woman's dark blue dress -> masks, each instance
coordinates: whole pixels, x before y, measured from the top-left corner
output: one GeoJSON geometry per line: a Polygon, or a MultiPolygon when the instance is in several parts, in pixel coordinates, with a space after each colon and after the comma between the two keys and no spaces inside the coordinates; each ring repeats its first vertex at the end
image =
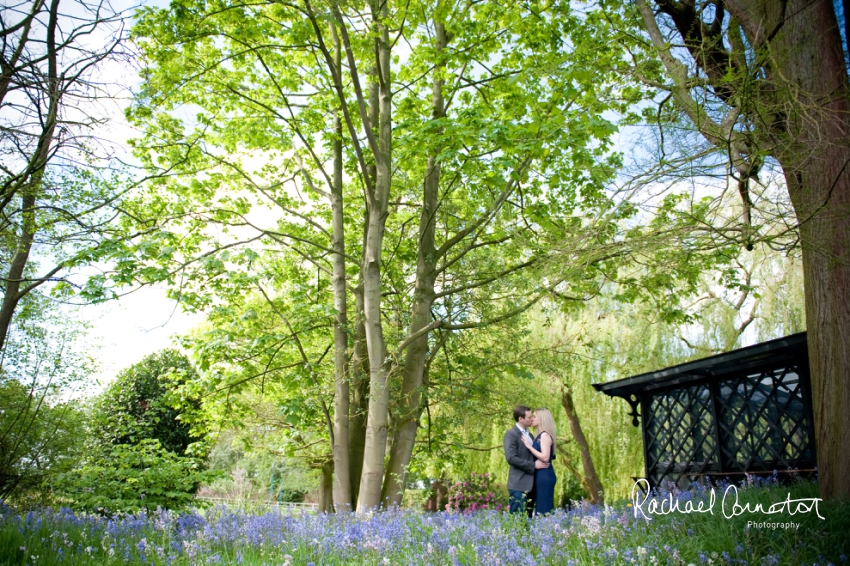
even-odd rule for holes
{"type": "MultiPolygon", "coordinates": [[[[545,514],[554,511],[554,492],[557,480],[556,475],[552,466],[552,462],[555,458],[554,443],[550,448],[550,465],[548,468],[535,470],[535,509],[537,514],[545,514]]],[[[541,432],[534,440],[533,445],[534,449],[540,452],[542,451],[540,437],[546,432],[541,432]]]]}

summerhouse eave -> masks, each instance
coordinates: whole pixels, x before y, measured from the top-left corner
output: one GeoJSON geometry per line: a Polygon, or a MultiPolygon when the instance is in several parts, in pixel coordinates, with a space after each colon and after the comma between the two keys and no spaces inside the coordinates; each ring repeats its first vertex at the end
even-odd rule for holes
{"type": "Polygon", "coordinates": [[[661,390],[680,387],[722,377],[731,373],[754,372],[768,366],[775,366],[802,358],[806,360],[807,352],[806,332],[803,332],[674,366],[606,383],[592,384],[595,389],[608,395],[628,399],[661,390]]]}

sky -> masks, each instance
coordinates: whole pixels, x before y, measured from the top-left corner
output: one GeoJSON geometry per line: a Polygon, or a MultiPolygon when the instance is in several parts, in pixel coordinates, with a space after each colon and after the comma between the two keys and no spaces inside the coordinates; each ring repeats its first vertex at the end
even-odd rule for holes
{"type": "Polygon", "coordinates": [[[121,370],[139,361],[147,355],[173,345],[173,338],[177,335],[186,333],[203,321],[203,315],[185,313],[166,294],[164,288],[146,287],[120,298],[100,305],[87,306],[81,310],[81,317],[93,325],[88,335],[90,343],[97,349],[97,357],[100,362],[100,370],[96,377],[99,382],[108,382],[121,370]]]}
{"type": "MultiPolygon", "coordinates": [[[[88,333],[88,340],[100,364],[100,370],[93,378],[102,385],[109,382],[118,372],[139,361],[147,355],[174,345],[174,337],[187,332],[203,321],[203,314],[185,314],[174,300],[167,298],[165,287],[143,287],[108,303],[86,306],[80,309],[76,315],[90,324],[91,329],[88,333]]],[[[123,112],[130,99],[131,93],[140,82],[135,66],[113,63],[103,69],[103,84],[112,86],[116,104],[96,109],[110,118],[108,124],[98,132],[101,139],[106,140],[113,155],[130,163],[135,161],[127,152],[127,140],[139,135],[126,121],[123,112]],[[126,90],[117,85],[128,85],[131,91],[126,90]]],[[[114,0],[111,4],[117,11],[132,10],[140,5],[153,6],[167,6],[167,0],[114,0]]],[[[74,10],[72,2],[69,9],[74,10]]]]}

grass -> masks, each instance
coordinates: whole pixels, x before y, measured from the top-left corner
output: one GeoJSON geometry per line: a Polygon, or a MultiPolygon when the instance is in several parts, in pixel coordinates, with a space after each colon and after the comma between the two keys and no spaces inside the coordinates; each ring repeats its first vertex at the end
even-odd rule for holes
{"type": "MultiPolygon", "coordinates": [[[[821,520],[813,510],[792,515],[787,511],[771,516],[745,512],[727,520],[721,506],[725,486],[717,486],[714,513],[647,514],[652,520],[645,520],[628,501],[605,507],[583,505],[530,521],[491,510],[464,515],[396,509],[359,517],[350,514],[285,516],[277,512],[255,514],[218,508],[180,515],[162,511],[130,516],[101,517],[76,514],[69,510],[42,509],[24,513],[8,507],[0,508],[0,565],[70,564],[77,565],[200,565],[217,564],[270,565],[489,564],[641,564],[652,565],[745,564],[846,565],[850,549],[850,503],[818,503],[821,520]],[[750,522],[799,523],[799,528],[785,529],[752,526],[750,522]]],[[[786,499],[817,498],[817,485],[807,481],[784,487],[770,481],[739,486],[739,505],[753,510],[758,503],[765,509],[786,499]]],[[[695,485],[690,491],[655,492],[656,502],[676,500],[682,509],[687,501],[708,501],[710,491],[695,485]]],[[[648,510],[648,500],[639,508],[648,510]]]]}

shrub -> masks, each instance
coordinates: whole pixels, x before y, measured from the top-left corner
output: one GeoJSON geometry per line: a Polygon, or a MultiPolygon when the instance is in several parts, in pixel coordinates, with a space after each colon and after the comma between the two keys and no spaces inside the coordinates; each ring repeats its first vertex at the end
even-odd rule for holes
{"type": "Polygon", "coordinates": [[[101,512],[110,511],[137,512],[143,509],[153,510],[159,507],[175,510],[187,509],[194,501],[193,495],[201,483],[212,479],[217,472],[203,470],[201,462],[191,458],[179,456],[163,448],[158,440],[145,439],[134,445],[122,444],[112,446],[102,455],[73,473],[61,474],[56,481],[56,489],[69,499],[69,506],[80,510],[101,512]]]}
{"type": "Polygon", "coordinates": [[[449,487],[448,502],[445,507],[447,511],[467,514],[479,510],[491,509],[500,511],[508,506],[506,493],[503,488],[494,486],[492,475],[488,473],[480,474],[473,473],[465,479],[457,481],[449,487]]]}
{"type": "Polygon", "coordinates": [[[119,374],[115,381],[97,401],[91,415],[90,426],[93,439],[87,449],[87,457],[73,473],[62,474],[51,483],[57,495],[74,509],[101,512],[133,512],[160,507],[168,509],[184,509],[190,506],[201,483],[216,477],[219,473],[205,471],[197,447],[188,424],[183,421],[181,408],[198,405],[198,400],[180,398],[179,386],[186,381],[198,378],[187,357],[174,350],[165,350],[148,356],[119,374]]]}
{"type": "Polygon", "coordinates": [[[120,372],[115,380],[97,401],[92,417],[92,427],[94,436],[106,444],[121,445],[135,444],[145,439],[156,439],[164,449],[180,456],[186,455],[190,444],[198,440],[190,434],[191,427],[183,418],[181,410],[187,407],[197,408],[199,401],[180,397],[178,390],[182,384],[200,379],[187,357],[171,348],[147,356],[139,362],[120,372]]]}

